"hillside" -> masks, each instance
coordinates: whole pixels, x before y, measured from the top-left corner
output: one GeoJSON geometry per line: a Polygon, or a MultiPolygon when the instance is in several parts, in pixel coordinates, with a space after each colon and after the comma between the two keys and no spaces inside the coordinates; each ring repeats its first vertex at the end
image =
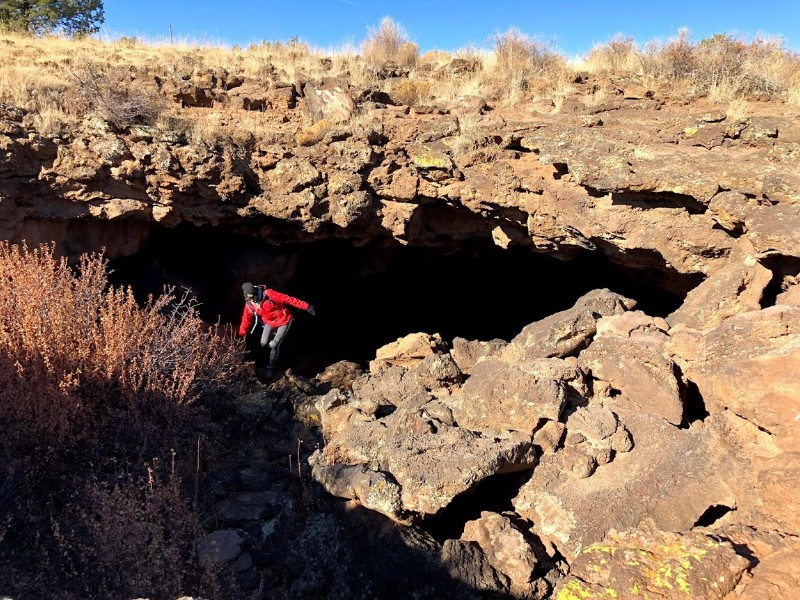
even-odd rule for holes
{"type": "MultiPolygon", "coordinates": [[[[73,264],[83,253],[103,250],[113,269],[112,282],[131,286],[138,298],[169,284],[191,290],[207,323],[238,324],[241,281],[265,282],[313,301],[319,315],[313,322],[299,317],[277,378],[246,381],[250,393],[208,409],[225,431],[202,479],[205,502],[197,563],[234,587],[189,590],[199,597],[380,597],[637,598],[787,598],[800,582],[800,524],[797,517],[800,309],[800,60],[772,40],[742,41],[723,34],[697,43],[683,37],[641,50],[622,37],[597,47],[582,65],[573,65],[537,42],[511,30],[489,50],[419,54],[408,40],[376,37],[356,51],[325,56],[300,42],[266,43],[243,49],[1,36],[0,51],[0,239],[32,246],[50,241],[73,264]]],[[[0,520],[0,549],[9,557],[13,527],[0,520]]]]}

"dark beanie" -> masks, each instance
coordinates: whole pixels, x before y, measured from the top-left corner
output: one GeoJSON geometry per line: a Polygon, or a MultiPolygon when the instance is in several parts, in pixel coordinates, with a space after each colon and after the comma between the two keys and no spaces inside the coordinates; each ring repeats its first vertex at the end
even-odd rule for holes
{"type": "Polygon", "coordinates": [[[253,283],[249,282],[242,283],[243,294],[245,298],[252,295],[255,295],[255,287],[253,283]]]}

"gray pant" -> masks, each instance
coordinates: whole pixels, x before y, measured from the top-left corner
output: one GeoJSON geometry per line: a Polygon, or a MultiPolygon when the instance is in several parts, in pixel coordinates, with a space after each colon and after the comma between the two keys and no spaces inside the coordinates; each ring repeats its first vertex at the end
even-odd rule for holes
{"type": "Polygon", "coordinates": [[[270,346],[270,354],[268,363],[268,367],[273,367],[278,357],[280,345],[285,337],[291,325],[291,321],[285,325],[275,328],[265,324],[263,330],[260,341],[261,346],[263,347],[270,346]]]}

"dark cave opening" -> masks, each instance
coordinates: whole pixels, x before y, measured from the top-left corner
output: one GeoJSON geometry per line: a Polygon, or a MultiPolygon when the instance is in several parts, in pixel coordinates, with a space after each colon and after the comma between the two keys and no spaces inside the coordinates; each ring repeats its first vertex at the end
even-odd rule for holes
{"type": "Polygon", "coordinates": [[[689,427],[692,423],[704,421],[709,415],[703,398],[696,383],[692,381],[688,381],[685,392],[685,414],[684,419],[686,424],[685,427],[689,427]]]}
{"type": "Polygon", "coordinates": [[[446,539],[460,539],[467,522],[478,519],[483,511],[501,513],[505,511],[515,511],[511,501],[519,492],[520,488],[531,478],[532,470],[527,470],[490,476],[480,482],[472,489],[458,495],[444,508],[422,522],[421,526],[439,542],[443,543],[446,539]]]}
{"type": "Polygon", "coordinates": [[[786,291],[787,282],[789,285],[795,282],[800,274],[800,259],[790,256],[776,254],[761,260],[762,264],[772,272],[773,276],[770,282],[764,290],[760,304],[761,308],[767,308],[776,305],[778,297],[782,292],[786,291]]]}
{"type": "Polygon", "coordinates": [[[281,349],[281,362],[301,375],[312,376],[336,361],[347,360],[365,364],[374,357],[377,348],[412,332],[440,333],[449,343],[455,336],[473,340],[511,339],[527,324],[572,306],[579,297],[593,289],[606,288],[637,300],[637,308],[652,316],[666,316],[680,306],[683,294],[665,290],[664,279],[670,279],[669,290],[675,290],[674,282],[684,276],[684,293],[696,284],[696,278],[651,268],[623,269],[599,253],[586,252],[571,260],[561,260],[520,247],[498,248],[490,239],[466,241],[444,248],[411,248],[397,244],[356,246],[348,241],[333,239],[310,243],[274,246],[250,236],[235,234],[221,227],[178,226],[172,229],[154,228],[143,250],[135,255],[110,261],[110,283],[131,285],[139,300],[161,292],[165,284],[190,289],[200,302],[200,312],[205,321],[238,324],[242,309],[241,283],[250,280],[307,301],[316,307],[317,317],[300,312],[281,349]]]}
{"type": "Polygon", "coordinates": [[[725,505],[713,505],[708,507],[695,523],[692,527],[710,527],[724,516],[735,509],[725,505]]]}

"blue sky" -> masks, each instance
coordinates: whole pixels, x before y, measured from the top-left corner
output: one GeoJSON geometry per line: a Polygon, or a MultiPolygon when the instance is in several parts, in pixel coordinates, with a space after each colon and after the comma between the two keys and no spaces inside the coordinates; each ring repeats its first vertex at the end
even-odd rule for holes
{"type": "Polygon", "coordinates": [[[171,26],[174,38],[181,41],[244,46],[262,41],[285,41],[295,36],[317,48],[337,48],[349,43],[359,44],[368,34],[368,28],[377,26],[385,15],[404,27],[423,52],[434,49],[453,50],[467,46],[489,46],[492,35],[514,27],[549,44],[569,57],[576,57],[589,51],[593,45],[607,41],[618,33],[630,36],[641,45],[651,40],[668,40],[682,27],[689,28],[693,41],[718,33],[740,34],[750,39],[758,33],[783,37],[789,50],[800,51],[800,0],[768,0],[752,1],[730,0],[592,1],[432,0],[375,1],[359,0],[104,0],[106,20],[101,30],[102,37],[136,36],[150,42],[168,41],[171,26]]]}

